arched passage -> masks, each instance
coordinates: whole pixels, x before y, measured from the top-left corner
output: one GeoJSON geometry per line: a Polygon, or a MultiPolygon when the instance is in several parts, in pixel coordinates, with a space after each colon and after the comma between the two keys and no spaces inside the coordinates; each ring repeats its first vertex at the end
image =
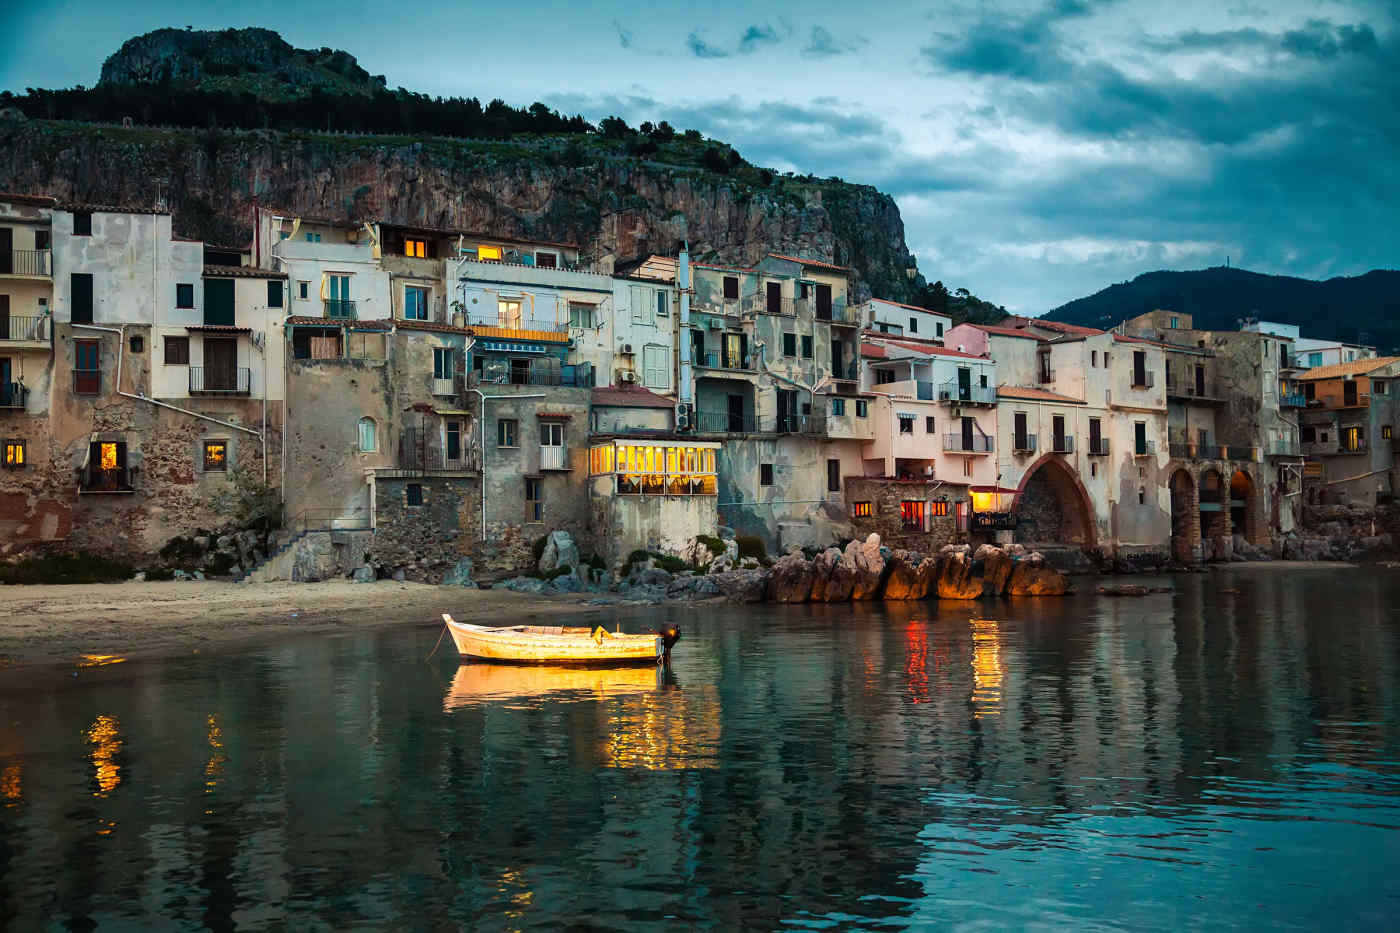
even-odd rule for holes
{"type": "Polygon", "coordinates": [[[1223,558],[1228,556],[1223,542],[1230,534],[1228,514],[1227,492],[1223,477],[1219,471],[1209,468],[1202,473],[1198,487],[1199,517],[1199,533],[1203,548],[1203,557],[1208,560],[1218,557],[1223,558]]]}
{"type": "Polygon", "coordinates": [[[1255,496],[1256,492],[1253,480],[1247,472],[1238,469],[1231,477],[1229,488],[1229,507],[1230,523],[1232,532],[1243,536],[1246,541],[1254,541],[1258,534],[1255,496]]]}
{"type": "Polygon", "coordinates": [[[1172,530],[1172,555],[1175,560],[1185,563],[1197,560],[1200,551],[1201,533],[1201,524],[1198,504],[1195,497],[1195,484],[1189,472],[1179,468],[1172,476],[1170,482],[1172,530]]]}
{"type": "Polygon", "coordinates": [[[1017,491],[1016,506],[1018,536],[1026,543],[1077,547],[1091,549],[1097,546],[1095,517],[1092,503],[1077,474],[1065,464],[1063,458],[1048,454],[1041,457],[1023,476],[1017,491]]]}

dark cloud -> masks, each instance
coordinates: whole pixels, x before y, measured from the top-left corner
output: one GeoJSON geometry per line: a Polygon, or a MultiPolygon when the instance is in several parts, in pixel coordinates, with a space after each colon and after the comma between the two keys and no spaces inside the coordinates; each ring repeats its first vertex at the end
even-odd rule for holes
{"type": "Polygon", "coordinates": [[[618,20],[614,19],[612,24],[617,32],[620,46],[625,49],[629,49],[633,47],[634,43],[634,35],[632,31],[622,26],[618,20]]]}
{"type": "Polygon", "coordinates": [[[687,46],[695,57],[708,59],[728,57],[730,53],[720,48],[710,45],[700,38],[699,33],[691,32],[687,38],[687,46]]]}
{"type": "Polygon", "coordinates": [[[750,54],[765,46],[778,44],[781,40],[777,32],[771,25],[749,25],[739,40],[738,51],[742,54],[750,54]]]}
{"type": "Polygon", "coordinates": [[[1315,19],[1308,21],[1303,28],[1274,34],[1254,27],[1209,32],[1190,30],[1164,37],[1148,37],[1143,43],[1146,48],[1158,53],[1205,51],[1263,50],[1305,58],[1328,59],[1347,54],[1373,55],[1379,52],[1380,44],[1372,28],[1367,24],[1334,26],[1330,21],[1315,19]]]}
{"type": "Polygon", "coordinates": [[[1340,54],[1375,54],[1379,49],[1377,39],[1371,27],[1363,24],[1359,26],[1347,25],[1334,28],[1329,22],[1322,20],[1310,20],[1305,28],[1284,33],[1282,43],[1284,49],[1297,55],[1325,59],[1334,58],[1340,54]]]}
{"type": "Polygon", "coordinates": [[[1107,0],[1095,3],[1084,0],[1058,0],[1026,16],[1015,18],[998,11],[990,12],[968,27],[955,33],[941,32],[935,36],[935,41],[923,47],[921,53],[926,62],[938,70],[975,75],[1000,76],[1043,83],[1062,78],[1070,73],[1072,66],[1063,53],[1064,42],[1058,26],[1064,21],[1091,15],[1096,7],[1106,5],[1107,0]]]}
{"type": "Polygon", "coordinates": [[[817,25],[812,27],[809,40],[802,50],[802,54],[809,57],[820,58],[836,56],[853,52],[868,42],[862,36],[854,35],[838,39],[825,27],[817,25]]]}

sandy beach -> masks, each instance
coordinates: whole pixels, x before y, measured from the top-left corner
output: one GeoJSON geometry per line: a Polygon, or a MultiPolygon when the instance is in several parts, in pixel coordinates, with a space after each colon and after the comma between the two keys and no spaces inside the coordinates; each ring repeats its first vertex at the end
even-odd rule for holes
{"type": "Polygon", "coordinates": [[[542,597],[501,590],[479,590],[387,581],[365,584],[339,580],[317,583],[276,583],[243,585],[221,582],[158,582],[70,585],[0,586],[0,670],[48,664],[88,664],[88,656],[153,657],[225,650],[241,643],[290,635],[407,625],[438,625],[441,611],[467,621],[513,621],[598,611],[600,607],[584,605],[589,595],[542,597]]]}

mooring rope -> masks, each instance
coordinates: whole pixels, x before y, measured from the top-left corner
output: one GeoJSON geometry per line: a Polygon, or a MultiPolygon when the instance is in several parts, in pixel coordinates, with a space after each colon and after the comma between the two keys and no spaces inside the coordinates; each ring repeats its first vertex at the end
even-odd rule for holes
{"type": "Polygon", "coordinates": [[[444,622],[443,626],[436,644],[430,653],[425,659],[425,662],[431,659],[440,645],[448,630],[446,623],[444,622]]]}

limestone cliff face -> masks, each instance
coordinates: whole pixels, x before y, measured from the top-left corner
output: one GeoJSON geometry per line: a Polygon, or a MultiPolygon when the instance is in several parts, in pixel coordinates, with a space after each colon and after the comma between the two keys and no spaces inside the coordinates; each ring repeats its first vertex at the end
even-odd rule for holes
{"type": "Polygon", "coordinates": [[[698,260],[740,264],[754,262],[770,250],[852,266],[858,294],[907,300],[923,280],[908,274],[914,263],[905,244],[902,220],[892,199],[873,188],[829,180],[781,178],[768,187],[750,186],[724,174],[595,151],[580,152],[555,137],[520,143],[248,131],[124,129],[74,123],[19,119],[0,123],[0,190],[50,194],[62,199],[102,204],[151,203],[163,195],[174,213],[176,232],[226,246],[249,243],[253,202],[311,216],[434,225],[577,244],[622,262],[654,251],[669,252],[684,238],[698,260]]]}

